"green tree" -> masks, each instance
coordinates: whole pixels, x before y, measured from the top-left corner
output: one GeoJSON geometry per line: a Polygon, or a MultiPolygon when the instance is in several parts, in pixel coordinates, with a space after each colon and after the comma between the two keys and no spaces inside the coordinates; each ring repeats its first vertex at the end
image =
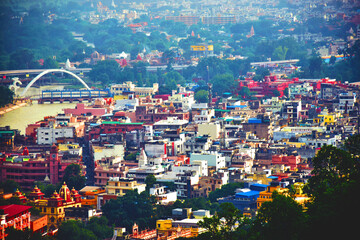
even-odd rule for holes
{"type": "Polygon", "coordinates": [[[272,92],[274,97],[280,97],[281,94],[279,90],[275,89],[276,90],[272,90],[274,91],[272,92]]]}
{"type": "Polygon", "coordinates": [[[235,182],[234,183],[230,183],[223,185],[220,189],[216,189],[216,190],[209,193],[209,199],[212,203],[213,202],[217,201],[218,198],[230,196],[231,194],[231,196],[235,194],[235,190],[238,188],[243,188],[244,184],[243,183],[239,183],[235,182]]]}
{"type": "Polygon", "coordinates": [[[204,236],[200,236],[200,239],[215,239],[220,240],[237,239],[241,239],[245,237],[247,233],[247,229],[250,222],[242,216],[241,212],[231,203],[222,203],[220,206],[219,211],[217,212],[210,218],[204,217],[203,221],[199,222],[199,226],[207,229],[207,233],[201,234],[204,236]]]}
{"type": "Polygon", "coordinates": [[[10,55],[9,66],[10,69],[24,69],[37,68],[39,65],[35,61],[33,50],[24,48],[23,49],[19,49],[10,55]]]}
{"type": "Polygon", "coordinates": [[[209,95],[208,91],[204,90],[198,90],[200,91],[196,92],[195,97],[194,95],[195,100],[199,103],[208,103],[209,99],[209,95]]]}
{"type": "Polygon", "coordinates": [[[307,204],[309,219],[308,235],[314,238],[324,238],[328,239],[345,238],[349,238],[356,233],[356,223],[351,219],[360,214],[360,208],[354,195],[357,190],[360,183],[360,170],[359,155],[356,155],[358,142],[355,141],[360,137],[354,136],[345,143],[346,149],[339,149],[333,146],[323,146],[312,161],[314,168],[312,172],[312,176],[309,180],[306,190],[313,200],[307,204]],[[348,148],[351,152],[347,151],[348,148]]]}
{"type": "Polygon", "coordinates": [[[111,82],[117,82],[118,79],[119,81],[120,76],[120,72],[121,70],[118,63],[116,61],[112,60],[105,60],[103,61],[99,61],[96,65],[91,68],[93,69],[89,72],[89,76],[92,81],[99,81],[105,84],[107,84],[111,82]]]}
{"type": "Polygon", "coordinates": [[[313,55],[309,60],[309,65],[308,70],[309,68],[309,73],[310,77],[316,78],[317,77],[321,77],[322,75],[323,65],[323,61],[319,55],[313,55]]]}
{"type": "Polygon", "coordinates": [[[148,192],[149,190],[149,189],[153,187],[153,186],[156,182],[157,181],[155,176],[152,174],[151,174],[147,176],[145,180],[146,188],[148,192]]]}
{"type": "Polygon", "coordinates": [[[270,75],[270,71],[266,68],[262,67],[258,67],[256,70],[256,76],[252,79],[259,81],[263,80],[266,77],[264,76],[268,76],[270,75]]]}
{"type": "Polygon", "coordinates": [[[252,234],[256,235],[257,239],[271,239],[274,235],[278,239],[303,239],[304,230],[306,229],[306,216],[301,205],[296,202],[289,196],[287,196],[274,192],[272,196],[272,201],[270,201],[263,203],[258,213],[252,229],[252,234]]]}
{"type": "Polygon", "coordinates": [[[360,134],[356,134],[356,135],[349,136],[344,142],[344,146],[343,146],[345,150],[346,150],[351,154],[353,154],[353,157],[358,158],[359,158],[360,152],[360,134]]]}
{"type": "Polygon", "coordinates": [[[213,92],[219,96],[222,96],[223,93],[228,92],[232,93],[234,90],[236,86],[236,83],[234,79],[233,75],[229,74],[218,74],[220,75],[216,75],[212,80],[211,78],[211,82],[213,85],[213,92]]]}
{"type": "Polygon", "coordinates": [[[278,47],[274,49],[274,51],[272,55],[272,59],[275,60],[284,60],[286,59],[286,55],[288,51],[288,48],[284,46],[278,46],[278,47]]]}
{"type": "Polygon", "coordinates": [[[10,90],[10,89],[5,86],[0,86],[0,107],[3,107],[8,104],[13,102],[14,92],[10,90]]]}
{"type": "Polygon", "coordinates": [[[86,179],[84,178],[86,177],[81,174],[81,168],[79,164],[71,164],[66,167],[65,172],[63,179],[63,180],[67,185],[69,188],[70,189],[74,188],[77,190],[79,190],[85,186],[86,179]]]}
{"type": "Polygon", "coordinates": [[[239,96],[246,98],[250,97],[251,96],[251,92],[249,88],[245,86],[244,88],[243,86],[239,92],[239,96]]]}
{"type": "Polygon", "coordinates": [[[44,62],[43,68],[46,69],[55,69],[59,68],[59,66],[58,62],[54,59],[50,57],[49,57],[45,59],[44,62]]]}
{"type": "Polygon", "coordinates": [[[57,235],[57,239],[60,240],[74,240],[83,239],[96,240],[98,239],[94,233],[90,230],[86,229],[83,223],[79,221],[75,221],[71,220],[70,221],[66,221],[61,224],[58,231],[57,235]]]}
{"type": "Polygon", "coordinates": [[[14,228],[9,227],[7,228],[6,229],[6,234],[8,234],[9,235],[5,238],[11,240],[11,239],[16,240],[43,240],[47,239],[47,237],[43,237],[39,232],[35,233],[30,229],[27,228],[23,230],[19,230],[14,228]]]}
{"type": "Polygon", "coordinates": [[[20,185],[16,182],[12,180],[7,180],[5,181],[0,183],[0,188],[3,189],[4,193],[13,193],[18,189],[20,188],[20,185]]]}
{"type": "Polygon", "coordinates": [[[110,224],[115,224],[115,226],[125,227],[129,232],[135,222],[138,224],[141,229],[150,228],[154,228],[156,223],[155,212],[155,205],[156,201],[154,197],[149,195],[146,191],[139,194],[137,191],[128,191],[125,195],[115,200],[113,199],[106,203],[102,208],[104,216],[108,219],[110,224]]]}
{"type": "Polygon", "coordinates": [[[94,234],[97,238],[98,239],[107,239],[111,238],[113,234],[113,230],[112,227],[109,227],[107,218],[103,216],[99,218],[97,217],[95,217],[91,218],[89,222],[87,223],[86,228],[87,229],[94,233],[94,234]]]}

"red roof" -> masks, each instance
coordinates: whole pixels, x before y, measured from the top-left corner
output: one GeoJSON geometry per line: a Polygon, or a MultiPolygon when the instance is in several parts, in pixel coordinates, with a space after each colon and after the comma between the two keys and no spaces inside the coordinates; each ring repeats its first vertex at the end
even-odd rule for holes
{"type": "Polygon", "coordinates": [[[10,205],[8,205],[0,206],[0,209],[2,209],[4,210],[4,214],[7,214],[6,218],[10,218],[15,216],[19,214],[29,210],[29,209],[33,207],[29,206],[28,206],[12,204],[10,205]]]}

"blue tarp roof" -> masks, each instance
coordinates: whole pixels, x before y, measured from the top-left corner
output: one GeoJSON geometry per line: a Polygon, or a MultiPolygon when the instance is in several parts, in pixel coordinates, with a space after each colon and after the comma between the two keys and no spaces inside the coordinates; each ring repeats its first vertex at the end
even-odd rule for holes
{"type": "Polygon", "coordinates": [[[231,106],[227,106],[227,109],[241,108],[244,108],[248,106],[244,105],[233,105],[231,106]]]}
{"type": "Polygon", "coordinates": [[[240,192],[235,194],[236,197],[242,197],[240,196],[249,197],[259,195],[259,191],[250,190],[252,191],[244,192],[240,192]]]}

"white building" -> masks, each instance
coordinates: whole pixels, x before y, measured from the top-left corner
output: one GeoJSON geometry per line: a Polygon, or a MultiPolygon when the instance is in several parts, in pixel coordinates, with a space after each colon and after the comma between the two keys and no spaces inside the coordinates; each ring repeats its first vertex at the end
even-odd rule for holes
{"type": "Polygon", "coordinates": [[[185,112],[189,111],[191,108],[194,103],[195,105],[194,95],[189,93],[177,93],[179,94],[174,94],[168,98],[170,99],[167,100],[168,104],[169,102],[173,104],[175,106],[179,106],[185,112]]]}
{"type": "Polygon", "coordinates": [[[74,132],[74,128],[72,127],[59,127],[53,128],[55,127],[39,127],[37,130],[37,144],[47,144],[51,145],[55,143],[56,143],[58,138],[73,138],[75,137],[74,132]]]}
{"type": "Polygon", "coordinates": [[[94,161],[97,161],[105,158],[109,158],[114,157],[122,160],[124,156],[124,150],[125,152],[124,145],[122,144],[105,144],[102,146],[92,145],[92,149],[94,158],[94,161]]]}
{"type": "Polygon", "coordinates": [[[156,131],[168,129],[180,129],[184,128],[188,124],[188,120],[183,120],[179,119],[176,117],[167,117],[167,119],[165,120],[161,120],[154,123],[153,126],[154,130],[156,131]]]}
{"type": "Polygon", "coordinates": [[[208,166],[211,167],[215,167],[217,171],[218,170],[226,167],[226,162],[225,157],[221,154],[217,152],[204,152],[200,153],[191,153],[190,156],[190,164],[193,164],[194,161],[200,160],[204,160],[208,162],[208,166]]]}
{"type": "Polygon", "coordinates": [[[149,191],[150,195],[152,195],[156,197],[158,203],[164,205],[166,205],[177,200],[177,193],[175,190],[174,192],[166,191],[164,186],[162,186],[154,185],[149,191]]]}
{"type": "Polygon", "coordinates": [[[159,86],[158,83],[154,83],[153,86],[154,87],[137,87],[131,82],[130,81],[120,84],[115,84],[111,86],[110,90],[112,94],[117,95],[123,95],[124,93],[128,93],[132,92],[136,95],[143,96],[147,96],[155,94],[158,90],[159,86]]]}
{"type": "Polygon", "coordinates": [[[336,135],[332,137],[327,137],[315,138],[304,136],[306,137],[300,137],[299,136],[298,141],[304,143],[309,146],[313,146],[317,148],[319,148],[323,146],[330,145],[337,146],[338,144],[341,140],[341,135],[336,135]]]}
{"type": "Polygon", "coordinates": [[[198,114],[194,116],[193,117],[193,121],[196,123],[207,123],[211,121],[211,118],[215,116],[215,110],[213,109],[205,109],[207,110],[203,109],[205,110],[201,110],[200,114],[198,114]]]}
{"type": "Polygon", "coordinates": [[[147,176],[149,175],[153,175],[157,178],[163,176],[163,175],[165,172],[165,168],[160,165],[155,165],[153,166],[146,166],[142,167],[134,168],[129,169],[127,176],[127,177],[132,178],[133,178],[138,181],[136,182],[143,183],[144,183],[147,176]]]}
{"type": "Polygon", "coordinates": [[[355,102],[356,102],[356,98],[354,94],[348,93],[346,94],[340,94],[339,96],[339,100],[338,109],[340,112],[344,112],[346,111],[348,113],[353,110],[355,102]]]}

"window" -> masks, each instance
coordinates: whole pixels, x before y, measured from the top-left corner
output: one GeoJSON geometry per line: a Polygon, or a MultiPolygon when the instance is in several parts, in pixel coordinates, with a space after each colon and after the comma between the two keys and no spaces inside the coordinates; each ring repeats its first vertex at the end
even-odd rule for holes
{"type": "Polygon", "coordinates": [[[51,213],[54,213],[54,208],[51,208],[51,213]]]}

